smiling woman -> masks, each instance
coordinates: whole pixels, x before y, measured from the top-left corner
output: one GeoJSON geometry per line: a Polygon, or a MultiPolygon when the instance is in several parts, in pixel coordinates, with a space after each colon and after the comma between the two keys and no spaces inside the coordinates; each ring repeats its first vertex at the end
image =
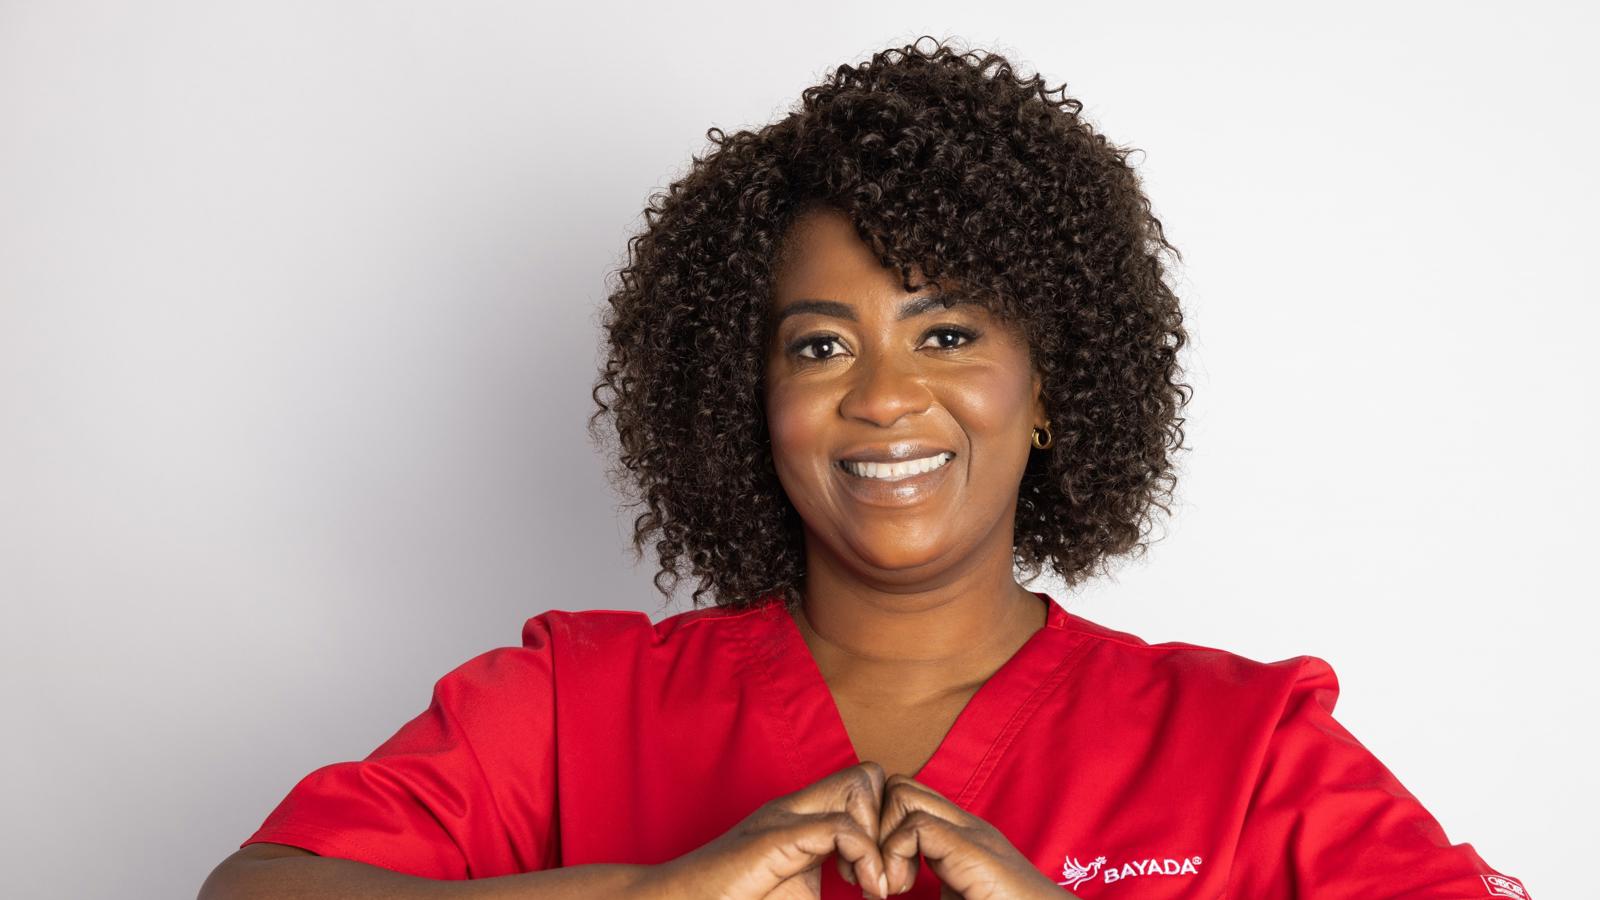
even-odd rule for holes
{"type": "Polygon", "coordinates": [[[862,578],[913,587],[958,559],[986,558],[985,570],[1011,577],[1012,529],[1020,481],[1029,458],[1031,432],[1046,427],[1041,376],[1031,365],[1026,336],[970,298],[936,292],[902,300],[901,280],[883,268],[843,213],[813,209],[794,223],[773,292],[774,327],[764,370],[764,403],[775,471],[784,493],[796,507],[812,552],[806,566],[809,583],[828,593],[825,584],[862,578]]]}
{"type": "Polygon", "coordinates": [[[1168,245],[1125,155],[1080,118],[1081,103],[1014,73],[1002,57],[917,43],[835,71],[781,121],[754,132],[709,133],[718,148],[652,203],[608,302],[606,363],[593,397],[616,431],[616,479],[645,510],[634,520],[634,548],[655,547],[662,593],[691,576],[695,608],[654,623],[640,611],[555,609],[527,620],[520,645],[485,652],[440,678],[430,707],[362,761],[331,764],[303,778],[208,888],[213,898],[275,888],[428,895],[426,879],[503,879],[475,896],[838,897],[905,893],[913,897],[1526,897],[1522,886],[1446,836],[1429,812],[1331,715],[1339,685],[1329,664],[1309,655],[1269,663],[1183,642],[1152,644],[1073,615],[1024,584],[1047,568],[1072,585],[1143,547],[1152,511],[1170,497],[1187,387],[1178,381],[1183,316],[1164,279],[1168,245]]]}

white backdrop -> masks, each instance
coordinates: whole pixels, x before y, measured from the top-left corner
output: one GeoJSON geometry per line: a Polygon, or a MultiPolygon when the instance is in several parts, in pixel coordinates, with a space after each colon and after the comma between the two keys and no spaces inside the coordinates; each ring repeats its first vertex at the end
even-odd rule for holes
{"type": "Polygon", "coordinates": [[[1586,894],[1597,796],[1596,686],[1588,660],[1597,597],[1588,566],[1597,499],[1592,365],[1596,315],[1593,5],[1574,3],[1113,4],[940,2],[806,5],[427,2],[0,2],[0,649],[7,897],[188,897],[302,775],[327,762],[360,758],[425,707],[435,679],[483,649],[517,643],[522,621],[550,607],[640,609],[659,619],[688,605],[664,606],[624,547],[627,525],[584,429],[597,362],[599,301],[648,195],[681,173],[711,127],[756,127],[779,116],[824,72],[925,32],[1000,51],[1086,102],[1085,114],[1116,143],[1131,145],[1157,214],[1186,260],[1177,275],[1191,330],[1189,444],[1176,510],[1148,557],[1071,595],[1043,581],[1072,612],[1155,641],[1184,639],[1271,661],[1309,652],[1332,662],[1344,688],[1336,714],[1446,826],[1542,899],[1586,894]]]}

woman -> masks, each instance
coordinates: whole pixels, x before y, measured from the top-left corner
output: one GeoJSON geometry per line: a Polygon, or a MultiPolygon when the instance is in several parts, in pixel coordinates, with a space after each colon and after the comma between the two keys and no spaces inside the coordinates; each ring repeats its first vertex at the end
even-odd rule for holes
{"type": "Polygon", "coordinates": [[[1151,644],[1085,620],[1021,585],[1049,568],[1074,585],[1142,544],[1151,510],[1170,498],[1186,393],[1176,358],[1187,336],[1159,254],[1167,244],[1125,156],[1078,117],[1082,104],[1014,75],[1003,58],[918,43],[846,67],[804,93],[800,110],[759,132],[709,133],[718,148],[652,205],[610,300],[608,361],[594,395],[619,437],[617,477],[637,492],[636,550],[654,541],[662,593],[690,574],[696,608],[653,625],[642,612],[552,610],[527,621],[521,647],[490,650],[439,679],[430,708],[362,761],[333,764],[307,775],[202,890],[210,898],[292,887],[305,896],[462,894],[471,878],[479,896],[842,897],[1408,897],[1527,896],[1522,887],[1460,844],[1331,715],[1338,682],[1315,656],[1265,663],[1186,643],[1151,644]]]}

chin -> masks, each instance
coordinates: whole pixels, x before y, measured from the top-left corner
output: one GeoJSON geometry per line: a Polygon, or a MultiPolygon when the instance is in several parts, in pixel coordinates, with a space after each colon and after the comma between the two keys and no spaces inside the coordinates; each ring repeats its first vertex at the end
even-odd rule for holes
{"type": "Polygon", "coordinates": [[[947,556],[951,547],[937,535],[926,535],[908,536],[889,530],[879,530],[871,535],[854,535],[848,541],[854,556],[867,565],[888,572],[919,569],[935,564],[947,556]]]}

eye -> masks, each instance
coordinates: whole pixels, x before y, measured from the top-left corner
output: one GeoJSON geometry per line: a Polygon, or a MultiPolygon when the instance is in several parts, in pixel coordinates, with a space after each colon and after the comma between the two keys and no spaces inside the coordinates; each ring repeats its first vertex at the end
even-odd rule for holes
{"type": "Polygon", "coordinates": [[[930,330],[929,338],[956,338],[960,343],[946,342],[932,349],[947,350],[957,349],[976,339],[977,335],[973,332],[963,328],[952,326],[943,326],[930,330]]]}
{"type": "Polygon", "coordinates": [[[827,334],[819,334],[798,339],[789,346],[789,352],[797,354],[803,358],[822,361],[832,358],[839,345],[839,340],[836,336],[827,334]],[[815,354],[808,354],[804,352],[809,349],[824,347],[830,351],[822,355],[815,354]]]}

